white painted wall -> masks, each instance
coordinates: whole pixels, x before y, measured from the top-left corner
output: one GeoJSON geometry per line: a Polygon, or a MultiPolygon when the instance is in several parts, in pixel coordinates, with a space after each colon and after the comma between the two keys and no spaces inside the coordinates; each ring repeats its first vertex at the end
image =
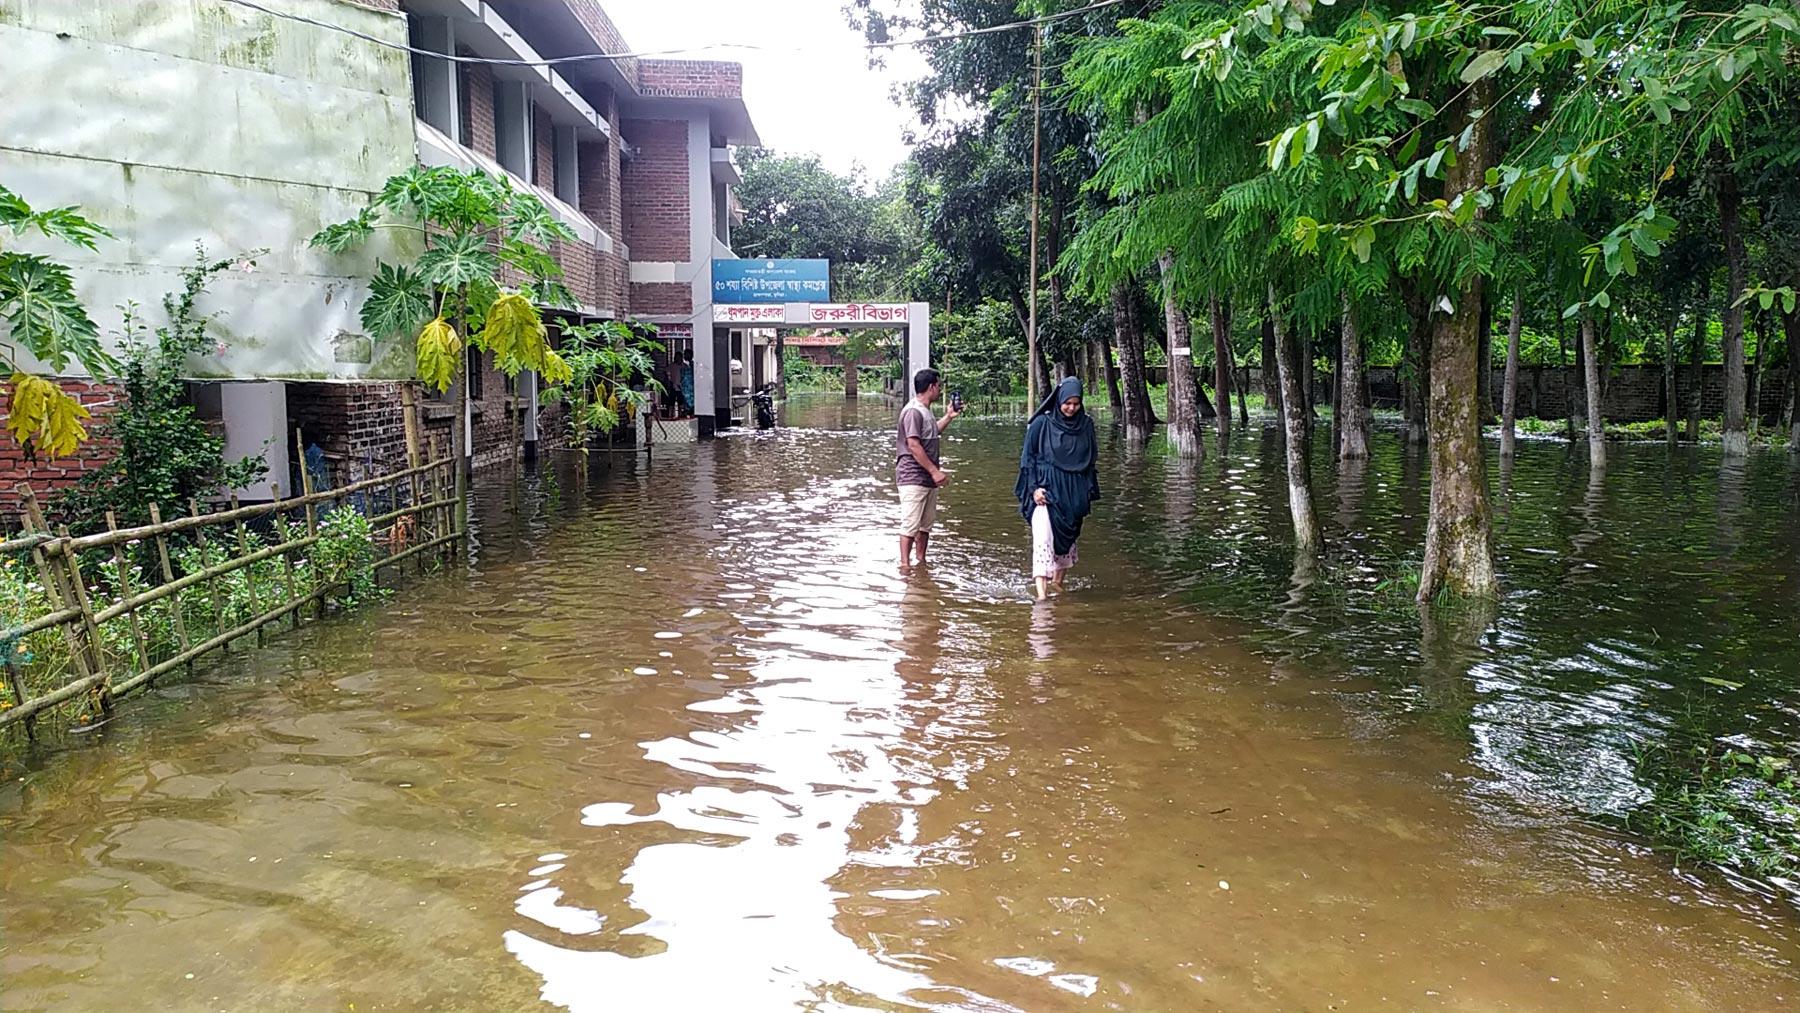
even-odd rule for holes
{"type": "MultiPolygon", "coordinates": [[[[162,295],[180,288],[180,271],[194,262],[196,241],[214,258],[265,250],[253,272],[231,272],[214,280],[203,308],[214,316],[224,350],[189,362],[192,376],[307,379],[411,376],[414,367],[410,341],[376,341],[363,334],[358,315],[376,255],[392,256],[393,231],[354,256],[328,257],[305,246],[319,227],[352,216],[387,179],[415,162],[409,68],[406,53],[216,0],[0,0],[0,181],[38,208],[74,203],[116,235],[92,254],[39,239],[20,240],[18,247],[54,255],[71,265],[88,310],[115,345],[124,302],[135,302],[160,321],[162,295]]],[[[267,0],[267,5],[403,44],[407,36],[402,18],[338,0],[267,0]]]]}
{"type": "MultiPolygon", "coordinates": [[[[244,499],[255,501],[272,499],[274,484],[288,485],[289,465],[286,384],[281,382],[227,382],[219,385],[220,410],[224,423],[225,442],[224,457],[227,463],[262,456],[268,469],[264,479],[235,491],[244,499]]],[[[294,495],[293,491],[285,488],[282,495],[294,495]]]]}

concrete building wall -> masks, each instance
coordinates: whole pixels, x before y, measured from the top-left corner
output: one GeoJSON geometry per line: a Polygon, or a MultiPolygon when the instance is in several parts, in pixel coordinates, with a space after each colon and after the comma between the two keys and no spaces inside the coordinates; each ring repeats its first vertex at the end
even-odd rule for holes
{"type": "MultiPolygon", "coordinates": [[[[222,350],[188,363],[195,377],[345,378],[406,376],[413,370],[410,346],[364,335],[358,317],[376,257],[411,256],[391,233],[354,255],[329,258],[306,244],[319,227],[352,216],[385,181],[413,162],[411,77],[405,53],[336,32],[215,0],[170,3],[153,0],[37,0],[0,7],[0,179],[37,207],[76,204],[116,235],[91,253],[30,237],[17,245],[70,262],[83,300],[115,348],[124,304],[137,303],[157,319],[163,294],[180,289],[180,271],[194,263],[197,242],[214,258],[257,253],[255,270],[216,276],[204,304],[222,341],[222,350]]],[[[283,0],[282,9],[400,44],[407,38],[401,18],[348,0],[283,0]]]]}

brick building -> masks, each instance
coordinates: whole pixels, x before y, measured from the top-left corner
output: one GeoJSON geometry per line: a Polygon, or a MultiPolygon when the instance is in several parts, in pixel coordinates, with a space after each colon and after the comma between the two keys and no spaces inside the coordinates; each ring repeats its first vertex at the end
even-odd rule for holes
{"type": "MultiPolygon", "coordinates": [[[[417,162],[500,173],[536,194],[578,237],[554,249],[577,307],[548,317],[553,330],[575,321],[636,318],[659,324],[675,358],[692,348],[702,434],[730,421],[730,334],[692,344],[696,323],[711,337],[710,260],[729,256],[735,175],[728,146],[755,143],[738,64],[622,57],[542,66],[539,58],[620,54],[630,50],[596,0],[286,0],[266,11],[217,0],[60,0],[53,4],[0,5],[0,92],[32,99],[0,103],[0,180],[37,207],[77,204],[117,236],[92,254],[27,237],[15,246],[69,262],[84,302],[115,348],[123,303],[157,307],[192,260],[197,240],[214,256],[260,250],[255,271],[219,276],[204,299],[226,339],[218,354],[189,362],[196,403],[225,433],[229,453],[267,455],[271,479],[239,492],[254,500],[291,481],[295,427],[346,476],[394,465],[404,457],[398,392],[413,376],[411,341],[362,334],[359,314],[375,260],[410,260],[417,243],[388,233],[353,256],[329,257],[306,244],[319,227],[351,216],[392,175],[417,162]],[[454,62],[399,47],[433,53],[521,63],[454,62]]],[[[472,355],[469,418],[475,464],[504,458],[522,447],[557,443],[563,420],[538,409],[534,376],[512,382],[472,355]]],[[[49,488],[72,481],[109,451],[97,440],[72,459],[37,467],[0,450],[0,510],[20,479],[49,488]]],[[[63,380],[102,419],[117,391],[73,374],[63,380]]],[[[426,398],[429,425],[448,430],[456,401],[426,398]]]]}

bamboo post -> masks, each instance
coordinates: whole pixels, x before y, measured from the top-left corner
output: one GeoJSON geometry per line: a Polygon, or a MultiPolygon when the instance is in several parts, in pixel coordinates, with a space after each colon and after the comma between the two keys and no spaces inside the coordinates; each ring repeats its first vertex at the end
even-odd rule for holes
{"type": "MultiPolygon", "coordinates": [[[[140,672],[147,670],[151,665],[147,643],[136,609],[127,612],[127,619],[131,630],[140,672]]],[[[131,598],[135,593],[129,575],[129,571],[122,545],[116,542],[112,547],[121,598],[131,598]]],[[[108,509],[105,517],[108,530],[115,533],[118,529],[115,512],[108,509]]]]}
{"type": "MultiPolygon", "coordinates": [[[[212,631],[216,634],[228,629],[225,603],[222,599],[217,575],[208,577],[209,592],[213,604],[214,622],[212,631]]],[[[204,523],[195,526],[196,539],[203,568],[210,570],[215,566],[210,558],[209,544],[204,523]]],[[[195,518],[202,517],[196,499],[189,498],[190,515],[195,518]]],[[[229,654],[230,644],[227,640],[222,646],[222,650],[229,654]]]]}
{"type": "MultiPolygon", "coordinates": [[[[292,550],[288,549],[281,553],[284,564],[288,600],[292,601],[298,596],[295,566],[292,550]]],[[[279,541],[284,544],[291,541],[288,522],[285,516],[278,510],[274,515],[274,525],[279,541]]],[[[278,505],[283,501],[279,482],[274,482],[271,487],[273,501],[278,505]]],[[[299,628],[300,622],[299,609],[295,609],[288,614],[292,628],[299,628]]]]}
{"type": "MultiPolygon", "coordinates": [[[[15,700],[15,706],[24,706],[28,701],[28,695],[14,659],[17,643],[5,645],[5,672],[8,683],[15,700]]],[[[35,716],[27,714],[23,722],[28,741],[35,741],[35,716]]]]}
{"type": "MultiPolygon", "coordinates": [[[[243,568],[245,583],[250,602],[251,612],[254,616],[263,616],[263,611],[252,564],[243,568]]],[[[246,526],[240,516],[235,522],[236,535],[240,557],[249,555],[250,551],[246,526]]],[[[266,635],[262,625],[258,624],[256,628],[257,643],[259,647],[266,645],[266,635]]],[[[230,495],[231,510],[236,511],[239,507],[239,498],[235,492],[230,495]]]]}
{"type": "MultiPolygon", "coordinates": [[[[185,607],[179,590],[172,592],[173,619],[178,641],[184,653],[190,646],[190,640],[185,621],[185,607]]],[[[165,535],[159,530],[155,537],[161,572],[165,583],[174,582],[174,577],[165,535]]],[[[152,502],[148,507],[152,524],[160,529],[163,522],[159,506],[152,502]]]]}
{"type": "MultiPolygon", "coordinates": [[[[94,671],[106,673],[100,680],[94,691],[101,711],[109,715],[112,709],[111,688],[111,673],[106,671],[103,643],[81,572],[79,554],[66,550],[62,555],[66,577],[73,588],[75,601],[81,613],[83,625],[93,657],[94,671]]],[[[71,537],[68,528],[64,525],[59,531],[61,538],[66,540],[71,537]]]]}
{"type": "MultiPolygon", "coordinates": [[[[295,428],[296,445],[300,448],[301,458],[300,477],[308,537],[316,537],[318,532],[316,506],[313,498],[314,494],[310,472],[306,464],[303,444],[300,428],[295,428]]],[[[315,599],[315,618],[323,619],[325,612],[325,604],[322,596],[315,599]]],[[[316,571],[313,578],[316,584],[317,576],[316,571]]]]}
{"type": "MultiPolygon", "coordinates": [[[[401,390],[408,469],[416,469],[424,463],[420,440],[420,421],[415,392],[411,384],[403,384],[401,390]]],[[[421,502],[421,487],[419,474],[415,471],[409,478],[411,501],[415,509],[412,526],[420,541],[428,540],[423,511],[418,509],[421,502]]],[[[421,575],[425,570],[424,555],[420,554],[418,558],[418,568],[421,575]]]]}
{"type": "MultiPolygon", "coordinates": [[[[58,610],[75,608],[72,592],[59,578],[50,564],[43,547],[40,543],[32,548],[31,553],[41,581],[51,602],[58,610]]],[[[78,678],[84,680],[99,671],[97,665],[90,666],[90,653],[73,623],[60,623],[78,678]]],[[[32,488],[26,482],[17,485],[25,510],[25,531],[34,534],[49,535],[49,529],[32,488]]]]}

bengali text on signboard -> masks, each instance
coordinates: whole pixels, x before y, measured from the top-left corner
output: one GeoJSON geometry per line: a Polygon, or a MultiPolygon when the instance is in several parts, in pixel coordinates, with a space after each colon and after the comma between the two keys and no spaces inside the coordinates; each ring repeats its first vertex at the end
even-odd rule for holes
{"type": "Polygon", "coordinates": [[[712,263],[713,302],[730,304],[779,304],[829,300],[829,261],[820,259],[716,259],[712,263]]]}

